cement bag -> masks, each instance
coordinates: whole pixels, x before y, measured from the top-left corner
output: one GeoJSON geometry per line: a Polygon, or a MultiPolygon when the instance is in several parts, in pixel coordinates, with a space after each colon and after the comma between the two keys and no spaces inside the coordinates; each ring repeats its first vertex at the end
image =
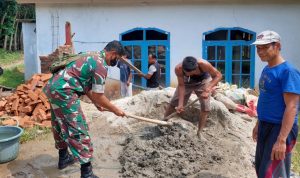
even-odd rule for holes
{"type": "Polygon", "coordinates": [[[248,92],[250,90],[247,90],[244,95],[245,99],[245,101],[248,107],[253,106],[256,108],[257,107],[258,97],[253,95],[248,92]]]}
{"type": "Polygon", "coordinates": [[[245,102],[245,96],[244,98],[245,89],[241,88],[237,88],[239,89],[229,90],[224,91],[225,96],[229,97],[232,101],[238,104],[244,104],[245,102]]]}
{"type": "Polygon", "coordinates": [[[232,110],[236,110],[237,104],[233,102],[230,98],[220,93],[216,93],[214,96],[214,98],[218,101],[222,102],[226,107],[227,109],[232,110]]]}

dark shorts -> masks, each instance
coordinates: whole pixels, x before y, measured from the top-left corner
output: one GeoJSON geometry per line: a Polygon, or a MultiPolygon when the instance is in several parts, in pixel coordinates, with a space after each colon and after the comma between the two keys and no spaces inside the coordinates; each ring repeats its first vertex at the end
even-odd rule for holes
{"type": "MultiPolygon", "coordinates": [[[[201,96],[202,91],[203,93],[203,88],[204,90],[212,79],[210,78],[203,80],[203,82],[199,84],[191,85],[185,85],[184,103],[184,107],[186,105],[193,91],[196,94],[199,99],[201,106],[201,111],[209,111],[211,110],[210,103],[210,97],[206,99],[203,99],[201,96]]],[[[171,106],[176,107],[178,106],[178,100],[179,102],[178,93],[178,87],[177,87],[173,97],[170,102],[171,106]]]]}
{"type": "Polygon", "coordinates": [[[260,121],[259,120],[258,137],[256,150],[255,161],[255,167],[258,178],[280,178],[278,177],[286,178],[290,178],[291,156],[291,152],[293,148],[296,143],[298,132],[298,127],[295,123],[292,128],[292,129],[287,138],[286,145],[286,155],[284,160],[271,160],[271,154],[273,146],[275,143],[280,132],[281,124],[274,124],[266,122],[260,121]]]}

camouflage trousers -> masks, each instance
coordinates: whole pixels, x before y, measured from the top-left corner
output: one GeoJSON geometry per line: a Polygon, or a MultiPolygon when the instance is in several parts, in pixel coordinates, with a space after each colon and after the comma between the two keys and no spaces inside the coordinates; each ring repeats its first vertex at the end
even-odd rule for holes
{"type": "Polygon", "coordinates": [[[55,142],[55,147],[58,149],[66,149],[68,146],[73,155],[83,164],[91,161],[92,157],[93,149],[90,137],[88,132],[89,128],[86,122],[86,119],[82,111],[80,104],[80,100],[77,94],[73,93],[64,93],[51,90],[47,86],[43,89],[48,98],[51,105],[52,129],[53,134],[55,142]]]}

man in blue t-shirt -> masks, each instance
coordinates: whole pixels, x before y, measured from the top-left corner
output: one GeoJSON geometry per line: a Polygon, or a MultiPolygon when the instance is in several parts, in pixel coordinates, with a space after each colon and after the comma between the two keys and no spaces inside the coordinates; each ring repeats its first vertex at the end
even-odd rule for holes
{"type": "MultiPolygon", "coordinates": [[[[117,66],[120,70],[120,79],[121,85],[120,83],[121,96],[124,97],[128,96],[132,96],[132,83],[131,85],[132,75],[131,70],[129,66],[124,62],[121,60],[119,60],[117,66]]],[[[130,59],[129,61],[126,57],[123,59],[128,60],[129,64],[130,63],[130,59]]]]}
{"type": "Polygon", "coordinates": [[[258,178],[283,178],[290,177],[291,156],[291,152],[296,142],[298,131],[297,119],[298,115],[298,109],[300,90],[300,72],[284,59],[281,55],[281,46],[280,37],[276,32],[267,30],[262,32],[258,35],[256,41],[252,44],[256,45],[258,55],[263,62],[267,62],[269,64],[264,67],[259,82],[260,95],[259,96],[257,109],[258,117],[257,123],[253,130],[253,138],[257,143],[255,159],[255,167],[258,178]]]}

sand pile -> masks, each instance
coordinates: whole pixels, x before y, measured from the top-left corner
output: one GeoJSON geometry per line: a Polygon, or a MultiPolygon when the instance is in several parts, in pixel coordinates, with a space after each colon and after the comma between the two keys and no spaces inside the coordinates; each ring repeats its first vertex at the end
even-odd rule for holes
{"type": "MultiPolygon", "coordinates": [[[[228,110],[222,103],[213,99],[211,103],[212,109],[208,119],[207,126],[203,133],[205,137],[208,141],[200,141],[196,135],[200,104],[198,103],[186,110],[186,112],[180,116],[174,117],[171,121],[175,123],[173,127],[164,127],[146,123],[131,119],[120,119],[109,113],[99,116],[108,119],[113,126],[124,126],[128,128],[127,137],[123,144],[123,149],[119,154],[119,158],[122,168],[120,172],[123,177],[231,177],[253,177],[255,174],[252,164],[255,147],[254,143],[251,138],[252,129],[255,123],[255,119],[251,122],[241,119],[248,116],[240,114],[232,114],[228,110]]],[[[115,104],[123,108],[127,112],[137,115],[155,119],[163,119],[164,107],[169,103],[174,91],[172,87],[164,90],[143,92],[136,96],[115,101],[115,104]]],[[[196,98],[196,96],[191,96],[190,102],[196,98]]]]}

